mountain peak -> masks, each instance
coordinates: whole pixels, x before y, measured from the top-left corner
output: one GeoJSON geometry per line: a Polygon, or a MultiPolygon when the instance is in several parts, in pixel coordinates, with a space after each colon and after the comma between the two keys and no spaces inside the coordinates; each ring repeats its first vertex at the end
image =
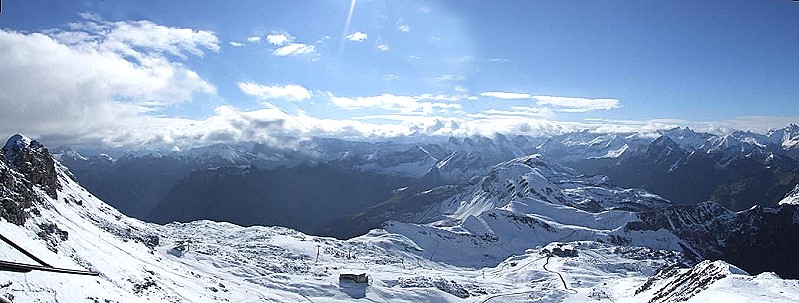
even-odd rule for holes
{"type": "Polygon", "coordinates": [[[673,149],[681,149],[677,143],[672,139],[668,136],[664,135],[662,135],[651,143],[649,147],[665,147],[673,149]]]}
{"type": "Polygon", "coordinates": [[[6,148],[20,144],[21,145],[28,146],[32,140],[28,137],[23,134],[21,134],[17,133],[17,134],[12,135],[7,141],[5,145],[6,148]]]}
{"type": "Polygon", "coordinates": [[[31,146],[32,143],[37,141],[32,140],[28,137],[22,134],[13,134],[7,141],[2,149],[3,149],[6,160],[10,162],[15,158],[16,153],[31,146]]]}
{"type": "Polygon", "coordinates": [[[663,133],[671,133],[690,134],[695,134],[697,133],[690,128],[688,127],[676,127],[674,128],[663,131],[663,133]]]}
{"type": "Polygon", "coordinates": [[[799,125],[791,123],[791,124],[784,129],[786,137],[790,138],[794,138],[798,136],[799,136],[799,125]]]}

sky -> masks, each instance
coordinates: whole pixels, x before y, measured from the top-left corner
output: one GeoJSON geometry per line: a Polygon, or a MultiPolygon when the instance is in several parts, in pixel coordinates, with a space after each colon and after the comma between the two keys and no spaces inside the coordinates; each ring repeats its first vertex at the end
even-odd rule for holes
{"type": "Polygon", "coordinates": [[[799,3],[788,1],[418,1],[376,0],[288,1],[170,1],[60,0],[56,1],[2,1],[0,27],[0,136],[20,132],[54,145],[169,148],[177,150],[206,144],[251,141],[285,145],[313,136],[371,140],[400,137],[491,135],[495,133],[541,136],[586,129],[603,132],[649,131],[680,126],[720,133],[736,129],[763,131],[799,122],[799,3]]]}

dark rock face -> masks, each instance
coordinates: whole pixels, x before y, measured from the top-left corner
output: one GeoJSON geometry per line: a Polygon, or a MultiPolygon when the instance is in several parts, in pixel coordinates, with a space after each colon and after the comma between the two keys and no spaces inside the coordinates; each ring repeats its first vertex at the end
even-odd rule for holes
{"type": "Polygon", "coordinates": [[[796,256],[799,256],[799,205],[784,205],[776,209],[758,207],[744,213],[737,217],[735,223],[743,227],[733,231],[726,240],[722,257],[729,262],[738,266],[750,273],[774,272],[784,278],[799,279],[799,269],[796,265],[796,256]]]}
{"type": "Polygon", "coordinates": [[[57,199],[57,191],[60,187],[55,166],[55,162],[46,148],[36,141],[18,134],[11,137],[0,151],[0,216],[13,224],[21,225],[25,223],[30,214],[37,214],[36,203],[42,199],[35,192],[35,187],[39,188],[52,198],[57,199]]]}
{"type": "Polygon", "coordinates": [[[33,184],[38,186],[54,199],[57,199],[57,191],[60,187],[57,177],[55,166],[55,162],[48,150],[37,141],[29,139],[21,135],[17,134],[10,138],[2,149],[9,167],[24,175],[26,179],[33,184]]]}
{"type": "Polygon", "coordinates": [[[635,294],[637,295],[648,290],[652,288],[655,283],[675,276],[679,273],[680,268],[680,264],[676,263],[667,263],[659,268],[653,275],[648,278],[646,282],[636,289],[635,294]]]}
{"type": "Polygon", "coordinates": [[[21,174],[11,169],[6,163],[5,157],[0,152],[0,217],[14,224],[19,225],[24,224],[29,215],[28,210],[35,208],[34,202],[40,198],[34,193],[32,184],[21,174]]]}
{"type": "Polygon", "coordinates": [[[31,213],[37,213],[35,204],[42,199],[34,192],[34,187],[38,187],[54,199],[57,198],[57,192],[60,187],[55,167],[55,162],[46,148],[36,141],[32,141],[24,136],[18,134],[11,137],[0,151],[0,216],[14,224],[23,225],[31,213]]]}
{"type": "Polygon", "coordinates": [[[656,280],[669,280],[668,283],[657,290],[649,301],[651,303],[687,301],[714,283],[724,278],[733,273],[742,274],[746,274],[735,268],[719,262],[704,261],[687,271],[680,273],[676,266],[667,266],[660,269],[640,288],[635,293],[639,293],[649,289],[656,280]]]}
{"type": "Polygon", "coordinates": [[[784,278],[799,279],[799,268],[795,266],[795,256],[799,255],[799,214],[799,205],[783,205],[777,208],[754,207],[746,211],[732,212],[715,203],[708,202],[695,205],[678,205],[658,210],[639,213],[642,221],[630,222],[624,228],[628,230],[651,230],[666,229],[673,232],[684,241],[688,250],[696,254],[696,259],[721,259],[733,264],[752,274],[757,274],[768,271],[776,273],[784,278]]]}
{"type": "Polygon", "coordinates": [[[68,240],[68,232],[59,228],[55,223],[45,223],[39,225],[40,230],[37,234],[40,238],[46,241],[48,249],[54,252],[57,252],[57,243],[68,240]]]}

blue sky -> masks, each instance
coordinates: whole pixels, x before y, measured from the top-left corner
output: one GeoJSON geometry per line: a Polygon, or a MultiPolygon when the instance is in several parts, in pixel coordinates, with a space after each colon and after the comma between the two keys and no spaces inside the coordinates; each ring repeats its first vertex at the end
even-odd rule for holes
{"type": "Polygon", "coordinates": [[[0,133],[24,132],[54,141],[78,144],[98,141],[110,145],[160,145],[178,147],[209,143],[248,140],[285,143],[285,138],[315,136],[362,138],[420,135],[466,135],[495,133],[542,135],[574,130],[627,131],[687,126],[710,131],[777,128],[799,120],[799,13],[799,5],[788,1],[604,1],[401,1],[387,0],[199,2],[193,1],[4,1],[0,22],[0,60],[12,63],[0,68],[0,104],[11,109],[0,115],[0,133]]]}

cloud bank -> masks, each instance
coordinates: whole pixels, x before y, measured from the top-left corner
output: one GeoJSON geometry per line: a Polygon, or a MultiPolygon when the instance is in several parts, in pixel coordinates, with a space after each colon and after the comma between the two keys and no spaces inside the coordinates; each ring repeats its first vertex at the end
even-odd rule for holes
{"type": "Polygon", "coordinates": [[[150,113],[172,105],[191,101],[195,95],[216,95],[216,88],[177,60],[191,56],[202,56],[206,51],[219,52],[219,39],[210,31],[161,26],[147,21],[107,22],[95,19],[70,24],[66,30],[50,30],[45,33],[24,33],[0,30],[0,80],[0,129],[24,131],[33,135],[58,134],[63,136],[105,138],[123,136],[130,131],[130,125],[155,124],[166,127],[174,124],[176,120],[151,116],[150,113]]]}
{"type": "Polygon", "coordinates": [[[238,85],[242,92],[249,95],[255,96],[263,100],[282,99],[293,101],[299,101],[306,100],[311,98],[311,92],[302,86],[293,84],[282,86],[276,85],[274,86],[262,85],[254,83],[247,83],[239,82],[238,85]]]}
{"type": "Polygon", "coordinates": [[[594,111],[599,110],[608,110],[620,107],[620,101],[617,99],[604,98],[596,99],[573,97],[553,96],[532,95],[527,93],[492,91],[480,93],[480,96],[509,100],[531,99],[536,101],[536,105],[540,107],[551,107],[560,112],[570,112],[577,113],[594,111]]]}

